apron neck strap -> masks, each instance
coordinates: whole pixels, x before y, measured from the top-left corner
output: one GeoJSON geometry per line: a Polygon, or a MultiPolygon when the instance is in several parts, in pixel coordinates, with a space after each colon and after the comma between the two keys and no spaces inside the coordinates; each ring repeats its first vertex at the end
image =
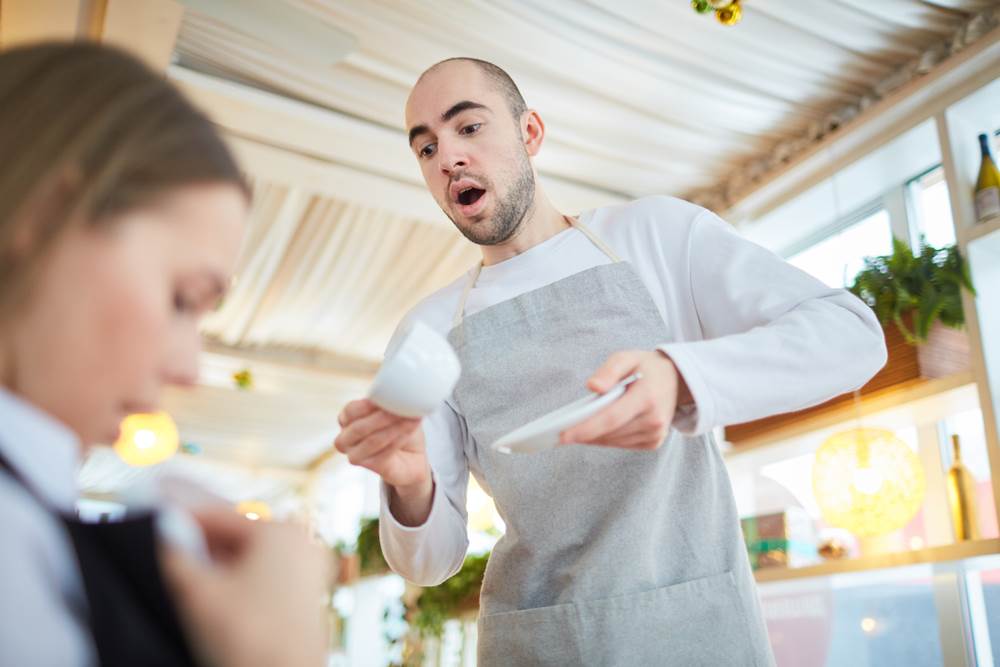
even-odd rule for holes
{"type": "Polygon", "coordinates": [[[465,305],[469,294],[476,283],[483,267],[482,260],[475,267],[470,278],[466,283],[461,294],[457,308],[453,318],[452,327],[457,327],[461,322],[463,318],[465,305]]]}
{"type": "MultiPolygon", "coordinates": [[[[611,259],[614,264],[621,261],[620,257],[599,237],[585,225],[577,219],[563,215],[564,219],[574,228],[582,233],[600,250],[611,259]]],[[[482,271],[483,265],[481,260],[474,269],[461,294],[452,324],[453,328],[458,326],[463,319],[466,302],[482,271]]]]}
{"type": "Polygon", "coordinates": [[[565,216],[571,225],[582,233],[600,250],[614,263],[622,262],[621,258],[596,234],[588,227],[578,220],[565,216]]]}

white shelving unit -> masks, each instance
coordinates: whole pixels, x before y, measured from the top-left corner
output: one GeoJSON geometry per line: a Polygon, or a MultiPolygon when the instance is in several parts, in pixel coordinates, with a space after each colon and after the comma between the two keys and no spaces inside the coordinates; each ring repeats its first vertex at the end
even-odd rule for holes
{"type": "MultiPolygon", "coordinates": [[[[978,133],[994,133],[1000,126],[1000,28],[976,46],[958,55],[947,66],[908,86],[873,109],[864,120],[833,136],[735,206],[725,217],[735,222],[759,221],[882,149],[929,124],[934,127],[939,150],[949,192],[958,245],[968,261],[977,294],[963,296],[970,347],[972,371],[918,389],[897,392],[863,404],[862,413],[885,419],[886,410],[930,410],[955,413],[943,402],[961,394],[963,410],[981,409],[993,491],[993,502],[1000,517],[1000,219],[976,224],[973,211],[974,185],[979,166],[978,133]]],[[[869,555],[847,561],[820,564],[797,570],[763,570],[756,573],[763,591],[807,591],[830,584],[839,577],[864,577],[869,570],[874,577],[911,565],[926,567],[931,580],[943,662],[950,667],[970,667],[986,654],[990,641],[981,639],[982,628],[963,620],[964,609],[983,617],[983,607],[967,600],[965,564],[1000,552],[1000,538],[953,544],[943,497],[943,474],[939,432],[935,424],[922,424],[916,438],[929,473],[942,483],[934,493],[934,511],[924,518],[935,526],[928,546],[900,552],[869,555]]],[[[784,431],[732,450],[726,455],[729,468],[748,470],[801,454],[798,449],[804,440],[853,421],[856,414],[848,410],[793,425],[784,431]]],[[[757,492],[748,481],[746,493],[757,492]]]]}
{"type": "MultiPolygon", "coordinates": [[[[994,78],[970,94],[936,114],[942,156],[959,246],[968,261],[977,296],[965,295],[964,302],[968,330],[970,335],[973,375],[977,383],[984,422],[992,479],[1000,481],[1000,352],[1000,218],[977,224],[973,205],[974,187],[980,163],[977,136],[981,133],[993,134],[1000,126],[1000,65],[996,65],[994,78]]],[[[1000,484],[994,483],[994,501],[1000,517],[1000,484]]]]}

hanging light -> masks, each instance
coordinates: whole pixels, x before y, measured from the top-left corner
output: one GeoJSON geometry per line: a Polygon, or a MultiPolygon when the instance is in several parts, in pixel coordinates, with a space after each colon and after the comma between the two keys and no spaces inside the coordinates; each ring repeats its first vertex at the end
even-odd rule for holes
{"type": "Polygon", "coordinates": [[[738,0],[734,0],[731,4],[716,10],[716,16],[718,21],[722,24],[727,26],[731,26],[739,23],[742,18],[742,9],[738,0]]]}
{"type": "Polygon", "coordinates": [[[237,504],[236,511],[252,521],[267,521],[271,519],[272,515],[270,506],[265,502],[258,500],[246,500],[237,504]]]}
{"type": "Polygon", "coordinates": [[[121,423],[119,436],[114,445],[114,450],[123,461],[129,465],[138,467],[154,465],[167,460],[176,453],[179,447],[178,431],[172,418],[165,412],[145,413],[129,415],[121,423]]]}
{"type": "Polygon", "coordinates": [[[921,462],[911,449],[890,430],[876,428],[857,428],[834,434],[823,443],[817,452],[813,469],[813,489],[818,504],[827,523],[836,527],[843,528],[860,537],[872,537],[889,533],[905,526],[921,507],[925,491],[925,478],[921,462]]]}

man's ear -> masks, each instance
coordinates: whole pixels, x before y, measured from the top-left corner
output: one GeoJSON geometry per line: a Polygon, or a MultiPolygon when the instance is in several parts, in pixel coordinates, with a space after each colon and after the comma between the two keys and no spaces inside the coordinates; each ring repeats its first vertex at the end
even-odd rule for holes
{"type": "Polygon", "coordinates": [[[533,157],[537,155],[541,148],[545,134],[545,126],[538,112],[532,109],[528,109],[522,116],[521,123],[521,133],[525,148],[529,156],[533,157]]]}

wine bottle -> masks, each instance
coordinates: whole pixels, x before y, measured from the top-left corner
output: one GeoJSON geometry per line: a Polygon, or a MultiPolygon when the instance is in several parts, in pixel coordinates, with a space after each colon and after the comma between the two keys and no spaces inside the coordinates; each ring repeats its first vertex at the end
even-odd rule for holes
{"type": "Polygon", "coordinates": [[[1000,172],[991,156],[988,135],[980,133],[979,138],[981,150],[981,164],[975,190],[975,205],[977,222],[982,222],[990,218],[1000,215],[1000,172]]]}
{"type": "Polygon", "coordinates": [[[952,524],[956,541],[973,540],[979,538],[979,531],[975,497],[976,492],[974,479],[961,460],[959,436],[955,433],[952,437],[953,453],[953,460],[947,474],[946,486],[952,519],[952,524]]]}

